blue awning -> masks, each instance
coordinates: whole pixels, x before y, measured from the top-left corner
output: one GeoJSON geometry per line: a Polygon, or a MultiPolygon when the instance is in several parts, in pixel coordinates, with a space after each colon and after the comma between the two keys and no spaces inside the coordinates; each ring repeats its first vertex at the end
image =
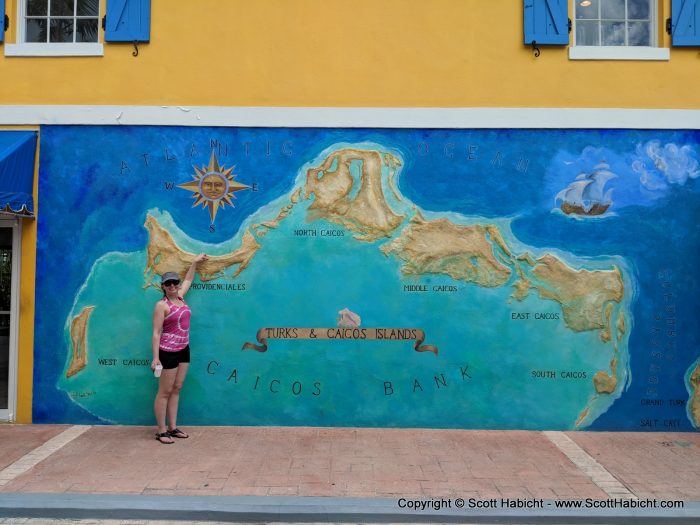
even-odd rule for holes
{"type": "Polygon", "coordinates": [[[6,213],[30,217],[34,217],[34,205],[32,196],[37,138],[37,131],[0,131],[0,213],[6,213]]]}

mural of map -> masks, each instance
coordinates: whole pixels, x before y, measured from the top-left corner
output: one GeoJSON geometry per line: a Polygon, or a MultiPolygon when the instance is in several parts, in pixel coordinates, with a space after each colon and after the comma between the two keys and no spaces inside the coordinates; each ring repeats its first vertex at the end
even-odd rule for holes
{"type": "Polygon", "coordinates": [[[196,253],[207,252],[187,299],[192,309],[192,362],[180,405],[182,423],[209,425],[300,425],[519,429],[690,430],[700,426],[700,330],[694,319],[699,309],[700,132],[641,130],[441,130],[48,126],[41,128],[35,345],[34,422],[151,424],[156,382],[150,370],[151,314],[161,296],[159,275],[169,270],[184,274],[196,253]]]}

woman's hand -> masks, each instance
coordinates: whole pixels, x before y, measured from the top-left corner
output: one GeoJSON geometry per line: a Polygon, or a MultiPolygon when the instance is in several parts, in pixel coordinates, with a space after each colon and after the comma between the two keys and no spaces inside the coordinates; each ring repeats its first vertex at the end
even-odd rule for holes
{"type": "Polygon", "coordinates": [[[160,361],[159,359],[153,359],[151,364],[150,367],[152,371],[155,371],[156,366],[162,363],[160,361]]]}
{"type": "Polygon", "coordinates": [[[200,253],[193,259],[191,264],[186,274],[184,279],[181,284],[179,290],[180,297],[184,297],[189,290],[195,275],[197,264],[208,260],[208,256],[204,253],[200,253]]]}

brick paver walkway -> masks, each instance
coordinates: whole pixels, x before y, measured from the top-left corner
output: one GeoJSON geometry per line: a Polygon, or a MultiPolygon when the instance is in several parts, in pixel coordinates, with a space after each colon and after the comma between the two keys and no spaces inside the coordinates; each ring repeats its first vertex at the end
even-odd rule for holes
{"type": "Polygon", "coordinates": [[[18,425],[0,424],[0,470],[1,470],[50,439],[67,429],[70,425],[43,425],[39,426],[29,425],[18,425]]]}
{"type": "MultiPolygon", "coordinates": [[[[3,486],[0,492],[19,492],[168,495],[289,495],[293,496],[478,498],[606,499],[610,496],[541,432],[393,429],[250,427],[190,427],[191,438],[165,446],[154,440],[152,427],[95,426],[3,486]]],[[[634,433],[571,433],[565,434],[636,496],[700,500],[700,484],[696,483],[700,462],[700,434],[634,433]]],[[[68,427],[7,425],[0,427],[1,456],[6,464],[24,450],[60,433],[68,427]]]]}
{"type": "Polygon", "coordinates": [[[640,498],[700,500],[700,433],[591,433],[575,432],[566,434],[592,456],[605,465],[608,471],[640,498]]]}

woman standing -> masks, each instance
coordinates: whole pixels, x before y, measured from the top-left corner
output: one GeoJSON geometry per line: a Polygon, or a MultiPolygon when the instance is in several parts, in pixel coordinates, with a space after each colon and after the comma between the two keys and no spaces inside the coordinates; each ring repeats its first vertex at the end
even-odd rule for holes
{"type": "Polygon", "coordinates": [[[156,304],[153,315],[153,327],[152,344],[153,358],[150,369],[155,370],[158,365],[162,365],[162,372],[159,379],[159,385],[154,404],[154,409],[158,430],[155,437],[162,444],[172,444],[174,438],[189,438],[185,432],[177,428],[177,417],[180,391],[183,385],[190,363],[189,332],[191,312],[184,299],[193,281],[197,264],[208,259],[205,254],[200,254],[195,257],[182,282],[176,272],[165,272],[161,278],[161,287],[165,296],[156,304]]]}

